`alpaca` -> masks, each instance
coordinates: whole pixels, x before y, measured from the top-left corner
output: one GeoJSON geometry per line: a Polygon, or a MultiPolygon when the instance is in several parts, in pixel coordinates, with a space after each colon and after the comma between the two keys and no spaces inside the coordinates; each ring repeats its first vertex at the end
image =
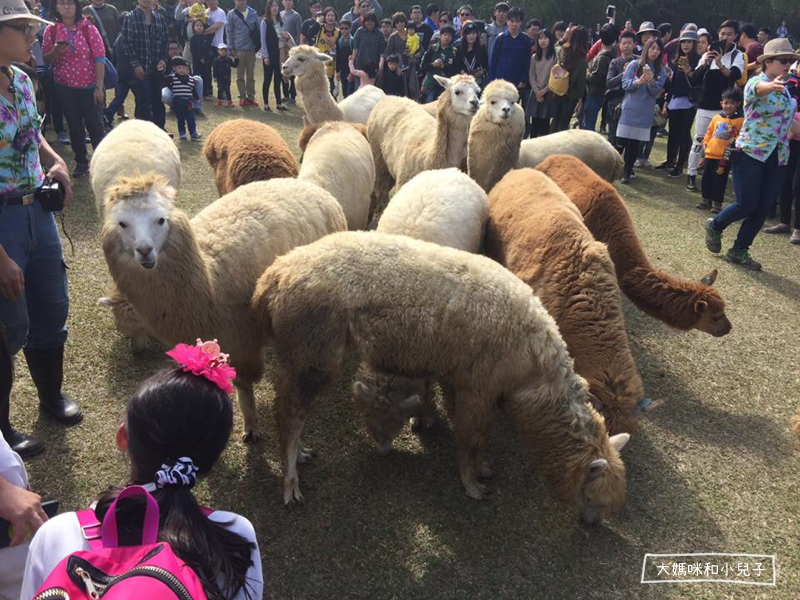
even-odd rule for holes
{"type": "Polygon", "coordinates": [[[214,173],[216,187],[220,197],[243,185],[256,181],[264,181],[276,178],[289,178],[298,176],[298,164],[290,149],[277,131],[270,126],[258,121],[243,119],[226,120],[214,129],[204,144],[204,154],[214,173]]]}
{"type": "Polygon", "coordinates": [[[530,169],[512,170],[492,190],[489,196],[490,209],[486,235],[486,253],[528,284],[555,321],[574,361],[576,372],[587,380],[592,404],[603,415],[609,434],[634,431],[640,411],[637,407],[643,398],[643,386],[628,344],[619,288],[611,259],[605,245],[595,240],[584,224],[579,211],[554,182],[540,172],[530,169]]]}
{"type": "Polygon", "coordinates": [[[166,345],[203,339],[218,339],[237,371],[235,386],[245,425],[245,440],[255,440],[258,432],[253,387],[262,374],[261,353],[264,340],[253,320],[249,303],[257,280],[274,258],[296,246],[306,244],[332,232],[346,230],[346,221],[340,206],[328,192],[314,185],[293,179],[276,179],[244,185],[209,205],[190,220],[186,214],[174,207],[174,190],[163,177],[150,174],[123,179],[107,191],[106,219],[101,232],[102,245],[110,273],[119,290],[153,333],[166,345]]]}
{"type": "Polygon", "coordinates": [[[375,107],[367,124],[368,136],[375,160],[376,174],[375,194],[376,198],[376,216],[380,215],[388,200],[393,187],[399,188],[421,171],[460,166],[465,153],[470,121],[478,109],[480,89],[471,75],[457,75],[449,79],[436,75],[436,79],[445,89],[437,101],[437,115],[434,120],[420,105],[406,98],[388,96],[375,107]]]}
{"type": "Polygon", "coordinates": [[[643,250],[630,214],[623,200],[612,185],[604,181],[591,169],[575,157],[555,154],[536,168],[552,179],[578,208],[588,229],[597,240],[606,243],[615,267],[620,287],[625,294],[640,310],[672,327],[682,330],[696,329],[717,337],[725,336],[733,327],[725,314],[725,303],[719,292],[711,286],[717,278],[716,268],[696,283],[677,279],[663,271],[653,268],[643,250]]]}
{"type": "Polygon", "coordinates": [[[252,301],[257,320],[274,341],[281,365],[276,385],[276,414],[284,475],[284,502],[302,501],[297,471],[300,436],[308,409],[317,392],[340,373],[349,340],[368,368],[405,377],[440,377],[451,392],[452,416],[462,482],[469,497],[481,500],[486,489],[477,477],[491,473],[482,460],[498,398],[526,439],[544,474],[560,498],[580,507],[583,520],[595,524],[623,507],[625,495],[625,467],[618,453],[629,435],[608,436],[602,417],[589,405],[587,383],[577,375],[557,327],[528,286],[489,258],[401,236],[369,232],[336,233],[279,257],[258,281],[252,301]]]}
{"type": "Polygon", "coordinates": [[[130,348],[133,353],[143,352],[149,346],[149,337],[153,335],[142,318],[136,312],[127,300],[113,285],[107,296],[98,299],[98,305],[104,306],[111,309],[116,329],[124,336],[129,337],[130,348]]]}
{"type": "Polygon", "coordinates": [[[601,135],[595,132],[586,130],[568,130],[541,137],[522,141],[520,149],[519,168],[535,168],[547,158],[555,154],[571,155],[581,160],[603,179],[612,183],[621,176],[624,165],[619,152],[601,135]]]}
{"type": "Polygon", "coordinates": [[[337,104],[330,92],[328,79],[325,74],[325,64],[333,59],[330,56],[322,53],[312,46],[300,45],[290,49],[288,59],[282,64],[282,74],[286,77],[294,77],[297,91],[305,111],[304,124],[312,124],[327,121],[345,121],[366,124],[371,111],[385,96],[383,91],[373,85],[360,87],[356,92],[337,104]]]}
{"type": "Polygon", "coordinates": [[[306,146],[298,179],[314,184],[329,191],[343,208],[349,230],[363,229],[367,226],[372,194],[375,178],[375,170],[371,148],[364,136],[352,124],[340,121],[326,123],[320,126],[306,146]]]}
{"type": "Polygon", "coordinates": [[[468,176],[455,168],[423,171],[403,185],[392,198],[380,218],[377,228],[377,232],[405,235],[417,239],[455,248],[469,252],[479,253],[489,209],[486,193],[468,176]]]}
{"type": "Polygon", "coordinates": [[[467,155],[468,173],[487,193],[510,170],[516,167],[519,161],[520,147],[525,131],[525,112],[518,103],[519,93],[515,86],[503,80],[493,80],[483,91],[480,108],[470,124],[467,155]]]}
{"type": "MultiPolygon", "coordinates": [[[[304,153],[309,141],[319,129],[328,123],[337,122],[339,121],[325,121],[327,122],[315,123],[306,125],[298,136],[298,146],[301,152],[301,154],[304,153]]],[[[344,121],[343,123],[346,123],[357,131],[362,134],[365,140],[367,140],[367,132],[365,124],[348,122],[344,121]]]]}
{"type": "Polygon", "coordinates": [[[174,189],[179,189],[181,181],[181,162],[177,147],[167,133],[149,121],[131,119],[118,125],[106,135],[101,143],[93,153],[90,165],[91,186],[94,194],[96,211],[101,222],[104,218],[105,191],[123,177],[127,177],[136,172],[144,174],[151,171],[165,177],[174,189]]]}
{"type": "Polygon", "coordinates": [[[795,434],[800,438],[800,407],[792,420],[792,428],[795,434]]]}

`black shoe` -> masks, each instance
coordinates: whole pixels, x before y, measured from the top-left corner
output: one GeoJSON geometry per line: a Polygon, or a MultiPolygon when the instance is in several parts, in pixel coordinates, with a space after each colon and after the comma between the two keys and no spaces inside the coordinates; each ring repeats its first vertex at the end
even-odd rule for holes
{"type": "Polygon", "coordinates": [[[44,350],[27,348],[23,350],[28,364],[30,373],[38,392],[40,403],[40,409],[56,420],[66,424],[74,424],[80,422],[83,417],[81,408],[77,402],[61,390],[63,379],[63,360],[64,346],[58,348],[44,350]]]}
{"type": "Polygon", "coordinates": [[[762,269],[762,265],[753,259],[747,251],[741,251],[734,248],[731,248],[723,258],[727,261],[744,267],[750,270],[759,271],[762,269]]]}
{"type": "Polygon", "coordinates": [[[623,175],[620,180],[621,183],[626,184],[630,184],[631,180],[631,178],[630,174],[623,174],[623,175]]]}
{"type": "Polygon", "coordinates": [[[654,168],[655,170],[660,171],[670,170],[675,168],[675,166],[672,162],[666,161],[659,165],[654,168]]]}
{"type": "Polygon", "coordinates": [[[32,437],[26,436],[9,425],[7,428],[2,428],[2,435],[13,451],[17,453],[21,458],[25,459],[30,458],[39,454],[44,450],[44,444],[42,441],[32,437]]]}
{"type": "Polygon", "coordinates": [[[87,164],[80,163],[76,165],[76,166],[72,174],[72,179],[76,179],[84,177],[89,173],[89,165],[87,164]]]}
{"type": "Polygon", "coordinates": [[[696,176],[694,175],[688,175],[687,178],[687,182],[686,189],[692,191],[697,191],[696,180],[696,176]]]}
{"type": "Polygon", "coordinates": [[[681,177],[682,175],[682,171],[683,170],[676,166],[668,173],[668,177],[673,178],[681,177]]]}

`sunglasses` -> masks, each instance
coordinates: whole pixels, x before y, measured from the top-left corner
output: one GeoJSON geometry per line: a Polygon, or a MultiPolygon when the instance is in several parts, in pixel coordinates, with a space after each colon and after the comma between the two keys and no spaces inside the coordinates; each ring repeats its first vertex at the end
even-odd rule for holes
{"type": "Polygon", "coordinates": [[[24,36],[29,37],[34,35],[37,30],[37,26],[33,25],[22,25],[2,24],[3,27],[7,27],[14,30],[22,32],[24,36]]]}
{"type": "Polygon", "coordinates": [[[471,13],[463,12],[465,13],[461,13],[458,15],[462,18],[467,18],[471,16],[471,13]]]}
{"type": "Polygon", "coordinates": [[[790,58],[774,58],[776,59],[771,59],[781,64],[782,65],[787,65],[792,63],[794,59],[790,58]]]}

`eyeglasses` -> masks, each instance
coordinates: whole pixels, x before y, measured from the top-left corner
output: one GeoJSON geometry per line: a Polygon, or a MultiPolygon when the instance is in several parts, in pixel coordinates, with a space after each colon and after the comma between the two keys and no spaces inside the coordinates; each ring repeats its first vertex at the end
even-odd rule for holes
{"type": "Polygon", "coordinates": [[[792,63],[793,62],[793,58],[776,58],[772,60],[774,60],[782,65],[787,65],[792,63]]]}
{"type": "Polygon", "coordinates": [[[3,27],[6,27],[22,32],[24,36],[29,37],[33,36],[37,30],[37,26],[33,25],[22,25],[2,24],[3,27]]]}
{"type": "Polygon", "coordinates": [[[458,15],[462,18],[467,18],[471,16],[471,13],[465,12],[461,13],[458,15]]]}

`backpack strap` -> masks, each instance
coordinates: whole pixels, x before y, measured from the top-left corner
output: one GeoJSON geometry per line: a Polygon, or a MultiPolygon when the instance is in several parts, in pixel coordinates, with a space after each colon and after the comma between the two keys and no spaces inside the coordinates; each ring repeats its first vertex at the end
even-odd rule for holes
{"type": "Polygon", "coordinates": [[[101,531],[102,526],[92,509],[77,510],[76,514],[80,525],[83,538],[89,542],[91,550],[97,550],[103,548],[101,531]]]}

